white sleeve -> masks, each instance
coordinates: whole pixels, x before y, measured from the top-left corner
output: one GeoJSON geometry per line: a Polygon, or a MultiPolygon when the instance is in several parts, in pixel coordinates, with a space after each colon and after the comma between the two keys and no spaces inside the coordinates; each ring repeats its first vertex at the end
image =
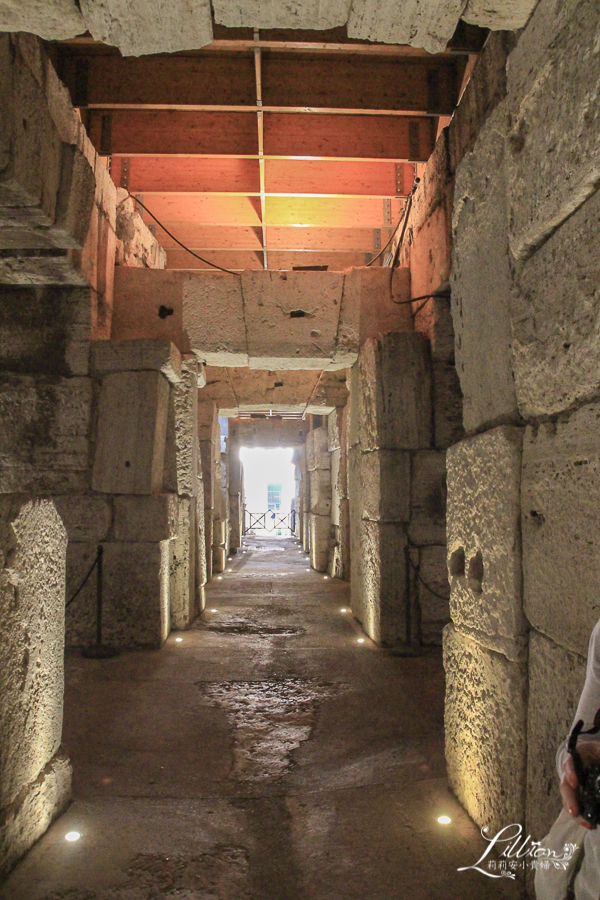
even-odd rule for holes
{"type": "MultiPolygon", "coordinates": [[[[592,728],[595,716],[600,708],[600,620],[594,628],[590,637],[585,683],[581,695],[572,727],[582,718],[584,722],[584,730],[592,728]]],[[[568,735],[566,740],[560,745],[557,752],[556,761],[559,778],[562,779],[564,764],[568,757],[567,743],[568,735]]],[[[583,735],[579,738],[578,743],[593,741],[600,741],[600,732],[596,735],[583,735]]]]}

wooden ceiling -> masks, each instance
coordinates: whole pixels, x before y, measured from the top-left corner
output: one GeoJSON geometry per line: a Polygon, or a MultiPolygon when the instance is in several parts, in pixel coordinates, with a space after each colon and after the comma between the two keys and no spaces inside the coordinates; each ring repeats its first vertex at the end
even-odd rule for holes
{"type": "MultiPolygon", "coordinates": [[[[235,271],[251,268],[287,269],[322,265],[337,270],[370,262],[390,238],[414,179],[416,165],[428,160],[439,130],[456,107],[462,86],[486,34],[481,29],[462,24],[446,52],[434,56],[410,47],[349,41],[344,27],[327,32],[273,31],[261,32],[215,26],[216,40],[202,50],[133,58],[84,36],[52,46],[55,63],[99,153],[110,158],[111,175],[117,186],[127,188],[185,245],[216,264],[235,271]]],[[[186,252],[139,206],[139,210],[167,251],[168,269],[204,269],[209,267],[186,252]]]]}

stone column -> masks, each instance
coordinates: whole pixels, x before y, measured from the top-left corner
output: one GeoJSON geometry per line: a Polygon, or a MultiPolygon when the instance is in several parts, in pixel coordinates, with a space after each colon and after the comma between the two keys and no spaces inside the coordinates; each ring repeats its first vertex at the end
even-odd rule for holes
{"type": "Polygon", "coordinates": [[[205,550],[206,558],[206,578],[207,582],[211,580],[213,571],[213,523],[215,503],[216,469],[216,454],[218,451],[220,459],[220,445],[215,450],[215,444],[219,444],[218,433],[218,412],[216,404],[212,401],[202,402],[202,394],[200,390],[198,408],[198,428],[204,495],[205,550]]]}
{"type": "Polygon", "coordinates": [[[331,535],[331,456],[328,450],[328,433],[327,424],[308,432],[306,447],[306,455],[309,485],[310,509],[309,517],[311,566],[318,571],[324,572],[328,569],[331,535]]]}

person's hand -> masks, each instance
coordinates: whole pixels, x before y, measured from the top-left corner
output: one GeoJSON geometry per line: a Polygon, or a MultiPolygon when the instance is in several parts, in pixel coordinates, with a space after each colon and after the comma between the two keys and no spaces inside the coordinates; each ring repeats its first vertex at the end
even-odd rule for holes
{"type": "MultiPolygon", "coordinates": [[[[576,790],[578,783],[572,756],[569,754],[564,764],[563,771],[563,777],[560,786],[560,790],[565,810],[572,816],[578,820],[580,824],[589,829],[597,827],[591,825],[580,817],[580,812],[576,797],[576,790]]],[[[585,767],[593,763],[600,764],[600,742],[595,742],[580,743],[577,748],[585,767]]]]}

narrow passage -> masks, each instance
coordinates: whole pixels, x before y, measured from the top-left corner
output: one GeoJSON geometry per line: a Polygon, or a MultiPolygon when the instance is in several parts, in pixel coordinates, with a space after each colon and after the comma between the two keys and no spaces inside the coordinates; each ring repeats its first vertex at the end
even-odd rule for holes
{"type": "Polygon", "coordinates": [[[207,587],[207,610],[189,631],[172,633],[162,651],[127,653],[111,660],[87,660],[74,653],[67,660],[64,740],[74,765],[74,802],[20,864],[0,892],[1,900],[344,900],[480,900],[520,896],[518,885],[455,870],[477,861],[485,842],[447,788],[443,750],[443,673],[440,650],[434,649],[415,659],[396,658],[372,644],[349,613],[349,585],[310,570],[296,539],[247,538],[243,550],[230,560],[227,571],[207,587]],[[81,832],[77,843],[64,841],[69,831],[81,832]],[[452,818],[450,826],[436,822],[442,813],[452,818]]]}

